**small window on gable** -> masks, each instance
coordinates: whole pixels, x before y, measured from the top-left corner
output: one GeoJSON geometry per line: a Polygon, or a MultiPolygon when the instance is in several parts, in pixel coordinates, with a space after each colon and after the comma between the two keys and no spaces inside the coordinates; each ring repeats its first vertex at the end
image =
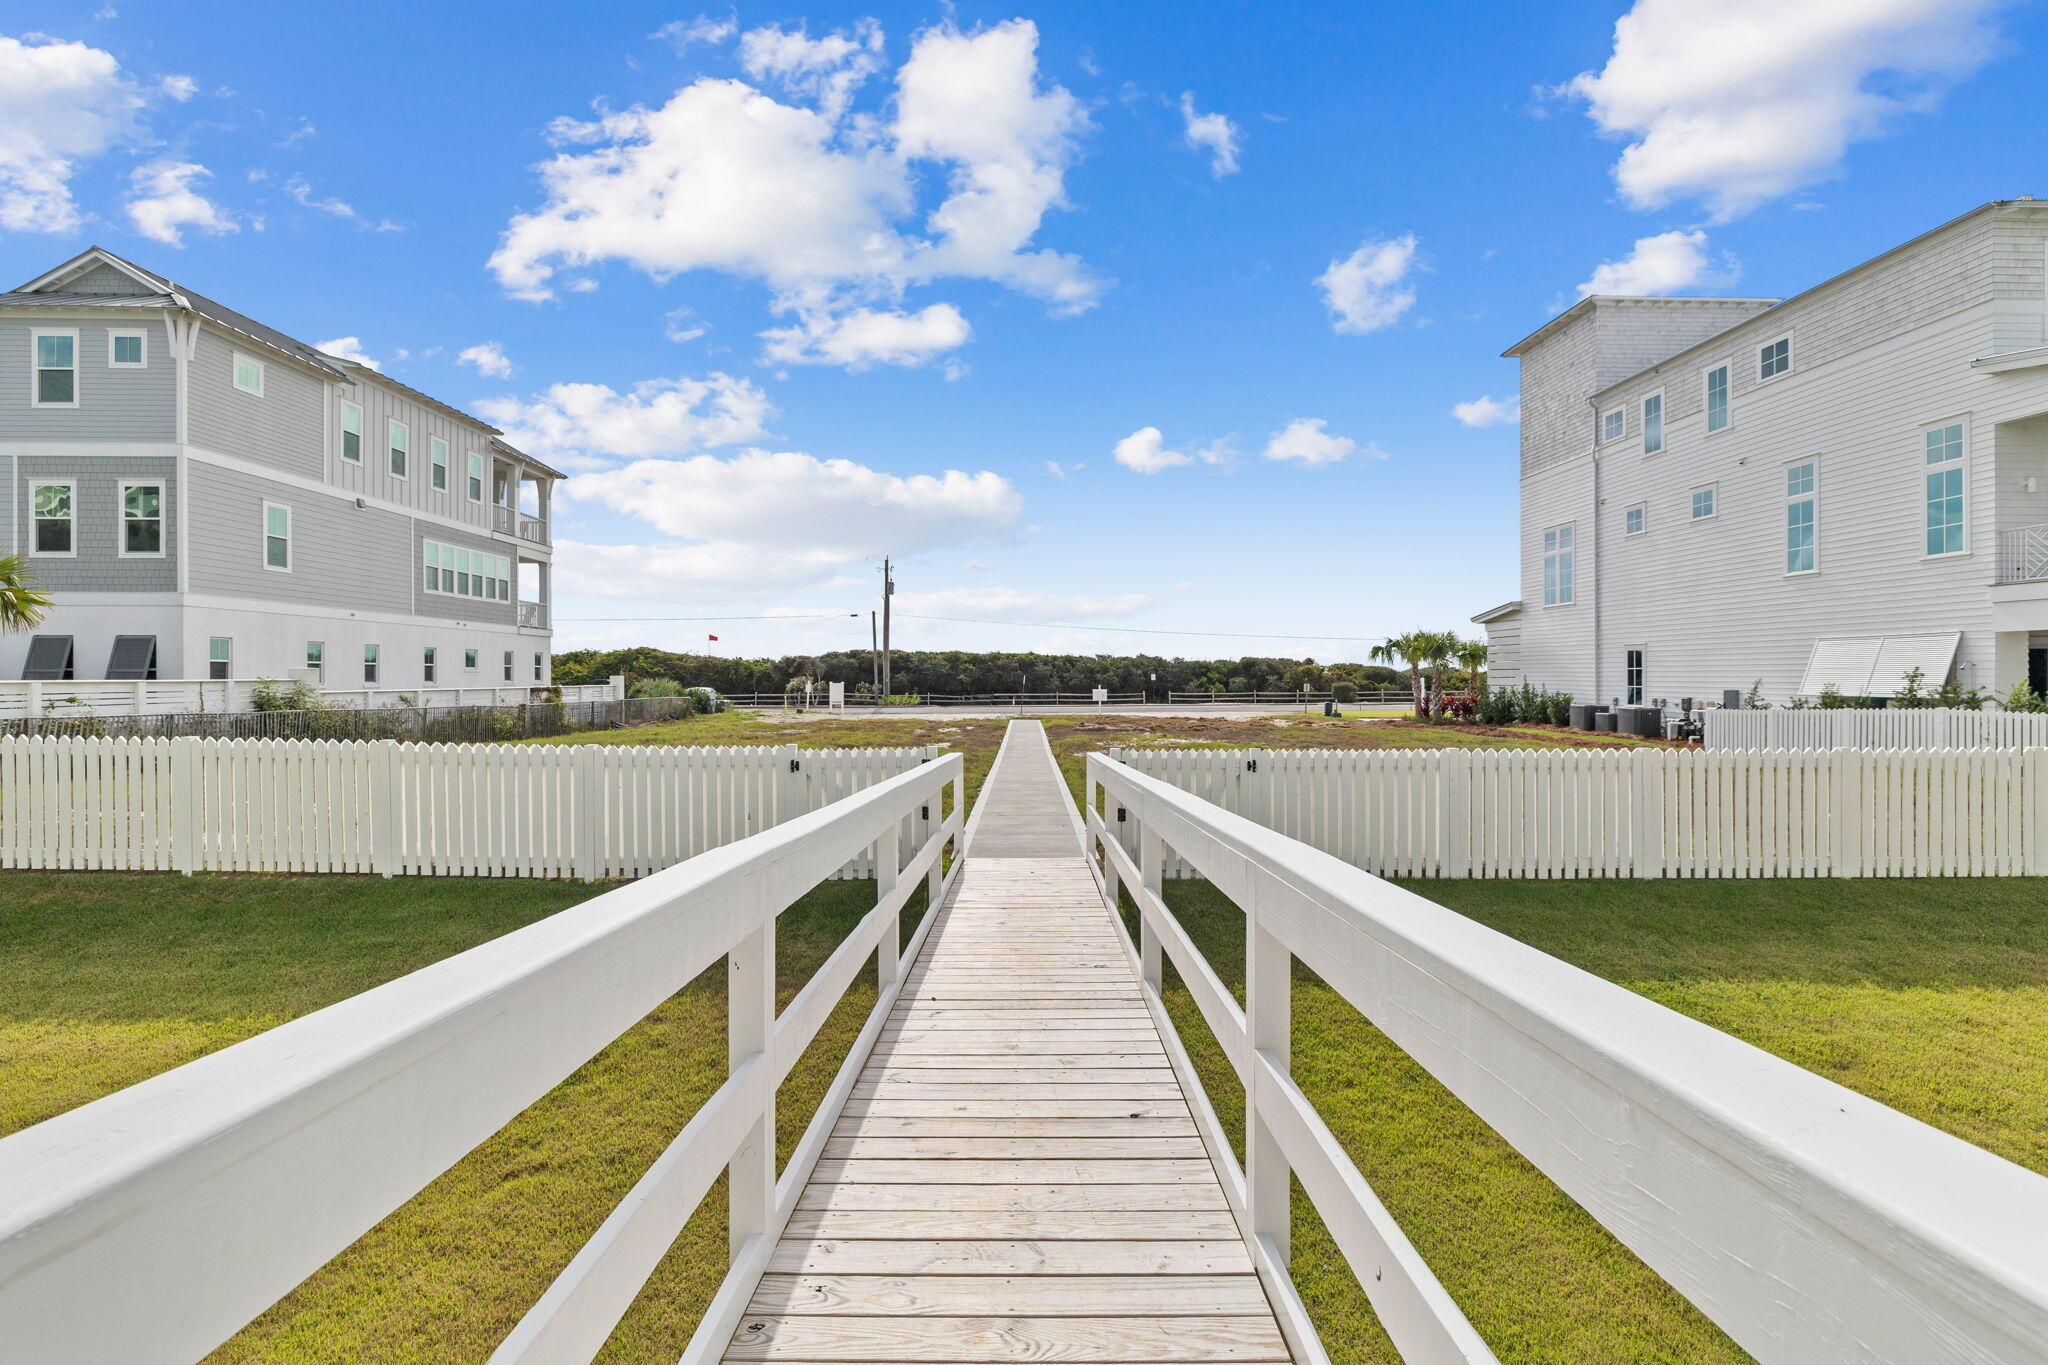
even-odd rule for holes
{"type": "Polygon", "coordinates": [[[364,414],[363,408],[357,403],[345,401],[341,404],[341,458],[354,462],[360,461],[362,454],[364,414]]]}
{"type": "Polygon", "coordinates": [[[1662,393],[1647,396],[1642,402],[1642,414],[1643,450],[1645,454],[1658,453],[1663,447],[1662,414],[1662,393]]]}
{"type": "Polygon", "coordinates": [[[110,368],[147,368],[146,333],[138,330],[118,331],[109,332],[109,348],[108,363],[110,368]]]}
{"type": "Polygon", "coordinates": [[[1783,337],[1762,346],[1759,351],[1759,380],[1767,380],[1790,370],[1790,337],[1783,337]]]}
{"type": "Polygon", "coordinates": [[[253,396],[262,397],[265,389],[265,364],[246,353],[236,352],[233,357],[233,383],[235,388],[253,396]]]}
{"type": "Polygon", "coordinates": [[[1625,433],[1625,409],[1617,408],[1603,414],[1600,419],[1600,440],[1604,442],[1620,439],[1625,433]]]}

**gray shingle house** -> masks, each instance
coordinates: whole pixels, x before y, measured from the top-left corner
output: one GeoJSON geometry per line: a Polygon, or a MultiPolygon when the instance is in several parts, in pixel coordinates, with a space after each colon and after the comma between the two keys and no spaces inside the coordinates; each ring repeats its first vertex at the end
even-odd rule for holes
{"type": "Polygon", "coordinates": [[[327,354],[96,247],[0,297],[0,470],[10,494],[0,525],[0,552],[21,552],[57,607],[33,635],[0,636],[0,679],[304,678],[327,688],[542,685],[550,678],[550,489],[560,474],[508,445],[495,428],[363,365],[327,354]]]}

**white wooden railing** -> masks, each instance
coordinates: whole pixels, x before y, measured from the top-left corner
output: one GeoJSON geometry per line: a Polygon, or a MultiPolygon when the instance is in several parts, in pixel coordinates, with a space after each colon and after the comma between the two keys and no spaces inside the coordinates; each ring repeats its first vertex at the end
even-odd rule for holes
{"type": "Polygon", "coordinates": [[[1298,958],[1764,1365],[2014,1365],[2048,1358],[2048,1180],[1159,780],[1098,754],[1086,764],[1087,824],[1108,896],[1126,888],[1139,908],[1141,940],[1129,948],[1206,1142],[1291,1341],[1314,1343],[1288,1275],[1289,1176],[1299,1180],[1403,1358],[1417,1365],[1495,1360],[1288,1073],[1289,981],[1298,958]],[[1161,898],[1167,856],[1185,860],[1246,912],[1245,1004],[1241,1009],[1161,898]],[[1170,959],[1245,1090],[1247,1164],[1240,1169],[1160,997],[1163,959],[1170,959]],[[1136,828],[1137,856],[1115,835],[1136,828]]]}
{"type": "Polygon", "coordinates": [[[186,1365],[203,1357],[721,957],[729,959],[730,1074],[491,1357],[495,1365],[560,1365],[591,1360],[721,1171],[730,1171],[731,1275],[701,1322],[685,1361],[716,1362],[901,988],[899,961],[914,952],[936,915],[899,951],[899,912],[921,878],[935,906],[947,887],[941,846],[961,839],[963,760],[951,754],[775,828],[723,847],[379,987],[0,1140],[0,1358],[39,1365],[186,1365]],[[877,866],[877,904],[778,1017],[774,977],[776,916],[806,891],[867,849],[877,866]],[[880,998],[786,1166],[775,1173],[776,1090],[872,955],[880,960],[880,998]],[[929,831],[905,860],[903,830],[916,821],[929,831]]]}
{"type": "MultiPolygon", "coordinates": [[[[323,873],[601,878],[644,875],[812,811],[937,758],[936,746],[802,751],[795,745],[740,747],[452,744],[313,740],[0,737],[0,868],[323,873]]],[[[856,858],[843,875],[870,876],[872,867],[856,858]]]]}
{"type": "Polygon", "coordinates": [[[2040,581],[2048,578],[2048,525],[2035,525],[1998,531],[1996,542],[1995,581],[2000,584],[2040,581]]]}
{"type": "Polygon", "coordinates": [[[1709,750],[1947,749],[2048,747],[2048,713],[1948,708],[1887,708],[1877,709],[1781,709],[1759,710],[1710,709],[1703,712],[1704,744],[1709,750]]]}
{"type": "MultiPolygon", "coordinates": [[[[2048,875],[2048,750],[1722,752],[1632,747],[1549,750],[1109,750],[1113,758],[1378,875],[1429,877],[1739,877],[2048,875]]],[[[1167,876],[1197,875],[1185,859],[1171,859],[1167,876]]]]}
{"type": "MultiPolygon", "coordinates": [[[[0,679],[0,720],[28,717],[63,719],[95,715],[152,715],[241,712],[248,709],[258,680],[109,680],[33,681],[0,679]]],[[[372,687],[315,687],[325,705],[365,708],[396,707],[497,706],[525,704],[536,700],[536,687],[525,683],[372,687]]],[[[563,701],[596,701],[625,697],[625,677],[619,676],[606,683],[562,686],[563,701]]]]}

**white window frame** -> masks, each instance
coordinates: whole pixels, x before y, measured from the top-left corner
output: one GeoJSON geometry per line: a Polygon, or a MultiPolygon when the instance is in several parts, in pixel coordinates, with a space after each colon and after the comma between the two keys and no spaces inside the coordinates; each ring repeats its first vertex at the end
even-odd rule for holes
{"type": "Polygon", "coordinates": [[[1923,425],[1920,432],[1917,474],[1919,514],[1917,532],[1922,560],[1951,560],[1971,555],[1971,511],[1972,481],[1969,456],[1971,432],[1968,419],[1964,416],[1923,425]],[[1925,460],[1926,436],[1952,426],[1962,428],[1958,454],[1953,461],[1942,461],[1943,466],[1954,465],[1961,473],[1961,549],[1934,554],[1926,551],[1926,475],[1933,466],[1925,460]]]}
{"type": "Polygon", "coordinates": [[[30,477],[24,480],[27,486],[28,516],[27,554],[34,558],[76,558],[78,553],[79,533],[79,511],[77,479],[72,477],[30,477]],[[35,489],[49,486],[63,486],[70,492],[67,500],[68,514],[64,519],[69,527],[70,548],[62,551],[46,551],[38,547],[38,523],[46,519],[36,516],[35,489]]]}
{"type": "Polygon", "coordinates": [[[1622,439],[1626,436],[1626,407],[1622,406],[1599,413],[1597,418],[1596,437],[1597,443],[1603,444],[1622,439]],[[1607,429],[1610,419],[1618,419],[1617,429],[1609,436],[1607,429]]]}
{"type": "Polygon", "coordinates": [[[248,352],[234,350],[231,359],[231,385],[236,391],[260,398],[265,397],[266,381],[266,363],[248,352]],[[255,368],[256,387],[252,389],[242,383],[242,367],[245,362],[255,368]]]}
{"type": "Polygon", "coordinates": [[[1690,490],[1688,504],[1689,522],[1695,523],[1717,519],[1719,512],[1718,481],[1696,486],[1690,490]],[[1704,493],[1707,497],[1710,510],[1703,515],[1698,510],[1698,497],[1704,493]]]}
{"type": "Polygon", "coordinates": [[[446,438],[430,435],[429,440],[430,470],[430,486],[438,491],[446,491],[448,487],[450,445],[446,438]]]}
{"type": "Polygon", "coordinates": [[[379,644],[366,642],[363,648],[363,680],[366,687],[378,686],[381,679],[381,652],[379,644]]]}
{"type": "Polygon", "coordinates": [[[503,682],[508,683],[514,682],[515,660],[515,650],[504,650],[502,666],[503,674],[503,682]]]}
{"type": "Polygon", "coordinates": [[[292,509],[289,505],[267,500],[263,504],[260,553],[262,565],[267,572],[292,572],[295,558],[295,539],[292,509]],[[274,537],[270,529],[270,516],[273,511],[281,511],[284,515],[285,531],[279,538],[284,542],[285,561],[283,565],[271,564],[269,554],[269,542],[274,537]]]}
{"type": "Polygon", "coordinates": [[[1781,522],[1781,568],[1785,577],[1802,577],[1817,574],[1820,570],[1819,512],[1820,484],[1818,456],[1787,460],[1782,467],[1785,506],[1788,511],[1795,504],[1803,501],[1812,503],[1811,541],[1812,567],[1795,571],[1788,566],[1791,552],[1789,522],[1781,522]],[[1790,491],[1791,472],[1802,466],[1811,466],[1812,487],[1809,491],[1796,494],[1790,491]]]}
{"type": "Polygon", "coordinates": [[[1647,651],[1645,646],[1638,644],[1624,647],[1623,697],[1625,705],[1640,705],[1647,695],[1647,651]],[[1634,684],[1630,684],[1629,675],[1632,670],[1635,675],[1634,684]],[[1631,669],[1630,656],[1634,656],[1635,661],[1631,669]]]}
{"type": "Polygon", "coordinates": [[[483,455],[478,452],[466,452],[466,493],[468,500],[480,504],[484,498],[484,489],[488,470],[483,455]]]}
{"type": "Polygon", "coordinates": [[[75,409],[81,406],[82,388],[80,334],[77,328],[35,328],[30,331],[30,364],[28,368],[28,395],[31,406],[36,408],[75,409]],[[72,363],[69,368],[73,378],[73,399],[67,402],[41,401],[39,378],[44,369],[39,362],[41,339],[47,336],[67,337],[72,342],[72,363]]]}
{"type": "Polygon", "coordinates": [[[1796,358],[1793,334],[1788,332],[1761,342],[1755,348],[1757,359],[1757,383],[1770,383],[1793,372],[1796,358]],[[1769,376],[1763,374],[1763,353],[1779,344],[1783,343],[1786,348],[1784,368],[1769,376]]]}
{"type": "Polygon", "coordinates": [[[423,650],[422,667],[422,680],[424,684],[433,684],[437,682],[438,664],[438,650],[436,646],[424,646],[423,650]]]}
{"type": "Polygon", "coordinates": [[[387,419],[385,470],[391,477],[409,481],[410,459],[410,424],[394,419],[387,419]],[[392,457],[402,452],[404,469],[396,468],[392,457]],[[404,433],[402,446],[393,439],[400,432],[404,433]]]}
{"type": "Polygon", "coordinates": [[[306,642],[304,666],[307,671],[313,673],[317,682],[324,685],[325,679],[325,641],[309,640],[306,642]]]}
{"type": "Polygon", "coordinates": [[[1645,456],[1661,453],[1666,447],[1665,393],[1660,389],[1643,396],[1640,402],[1642,449],[1645,456]],[[1657,406],[1656,445],[1651,446],[1651,427],[1649,409],[1653,400],[1657,406]]]}
{"type": "Polygon", "coordinates": [[[544,683],[545,679],[544,653],[536,652],[533,656],[533,681],[537,684],[544,683]]]}
{"type": "Polygon", "coordinates": [[[1713,435],[1732,429],[1733,423],[1732,395],[1733,391],[1732,363],[1726,361],[1710,366],[1703,374],[1701,392],[1703,428],[1706,434],[1713,435]],[[1712,376],[1717,373],[1724,374],[1724,421],[1719,427],[1712,425],[1712,376]]]}
{"type": "Polygon", "coordinates": [[[149,362],[148,332],[144,329],[130,328],[114,328],[107,332],[107,366],[111,369],[129,369],[134,370],[147,369],[149,362]],[[126,362],[115,359],[116,341],[124,338],[135,338],[141,346],[141,357],[138,361],[126,362]]]}
{"type": "Polygon", "coordinates": [[[234,650],[232,637],[209,637],[207,665],[207,680],[232,680],[234,676],[234,650]],[[213,656],[213,646],[217,643],[227,645],[226,659],[216,660],[213,656]],[[216,663],[221,664],[222,672],[216,677],[213,670],[216,663]]]}
{"type": "Polygon", "coordinates": [[[361,464],[366,435],[365,430],[365,412],[362,404],[349,400],[341,400],[338,451],[340,458],[351,463],[361,464]],[[350,412],[354,414],[356,429],[353,434],[357,437],[357,452],[352,456],[347,453],[348,420],[350,412]]]}
{"type": "Polygon", "coordinates": [[[480,670],[480,650],[473,648],[465,648],[463,667],[465,672],[475,672],[480,670]]]}
{"type": "Polygon", "coordinates": [[[160,479],[121,480],[118,484],[116,515],[118,529],[117,554],[119,558],[160,559],[167,555],[166,533],[168,520],[166,513],[165,482],[160,479]],[[130,520],[127,513],[127,499],[129,491],[137,488],[151,488],[156,490],[158,497],[158,514],[155,519],[158,525],[158,549],[154,551],[132,551],[128,549],[127,527],[130,520]]]}
{"type": "Polygon", "coordinates": [[[1576,521],[1547,528],[1542,532],[1543,605],[1547,608],[1574,606],[1576,601],[1576,521]],[[1571,545],[1565,546],[1559,542],[1565,534],[1571,535],[1571,545]],[[1569,555],[1568,563],[1561,559],[1569,555]]]}
{"type": "Polygon", "coordinates": [[[1635,538],[1645,535],[1647,530],[1647,503],[1640,502],[1624,509],[1624,538],[1635,538]],[[1630,525],[1631,519],[1635,519],[1638,523],[1631,529],[1630,525]]]}

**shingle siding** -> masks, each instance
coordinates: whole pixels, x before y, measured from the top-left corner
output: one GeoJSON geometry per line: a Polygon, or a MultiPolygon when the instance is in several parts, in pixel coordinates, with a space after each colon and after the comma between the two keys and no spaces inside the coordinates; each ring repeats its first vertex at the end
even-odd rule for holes
{"type": "Polygon", "coordinates": [[[0,439],[11,441],[91,442],[147,442],[175,440],[176,368],[167,349],[166,330],[160,317],[147,313],[110,322],[103,318],[0,318],[0,439]],[[37,331],[77,331],[79,407],[35,407],[31,402],[33,333],[37,331]],[[109,368],[109,331],[144,331],[147,363],[143,368],[109,368]]]}
{"type": "Polygon", "coordinates": [[[409,613],[412,609],[411,566],[415,552],[410,518],[387,510],[355,507],[353,498],[313,491],[195,460],[190,467],[190,589],[193,593],[362,610],[409,613]],[[292,512],[292,569],[288,572],[269,570],[264,565],[263,505],[267,500],[289,506],[292,512]]]}
{"type": "Polygon", "coordinates": [[[76,553],[70,557],[31,555],[30,569],[39,586],[54,591],[107,592],[166,592],[177,590],[177,462],[174,457],[96,458],[78,459],[22,455],[15,462],[13,525],[17,527],[24,547],[32,544],[30,487],[36,482],[52,479],[70,480],[74,485],[73,537],[76,553]],[[164,486],[162,539],[166,553],[161,557],[120,556],[122,483],[154,480],[164,486]]]}
{"type": "Polygon", "coordinates": [[[156,288],[139,283],[133,276],[109,264],[101,264],[64,284],[64,292],[108,296],[139,296],[157,294],[156,288]]]}

